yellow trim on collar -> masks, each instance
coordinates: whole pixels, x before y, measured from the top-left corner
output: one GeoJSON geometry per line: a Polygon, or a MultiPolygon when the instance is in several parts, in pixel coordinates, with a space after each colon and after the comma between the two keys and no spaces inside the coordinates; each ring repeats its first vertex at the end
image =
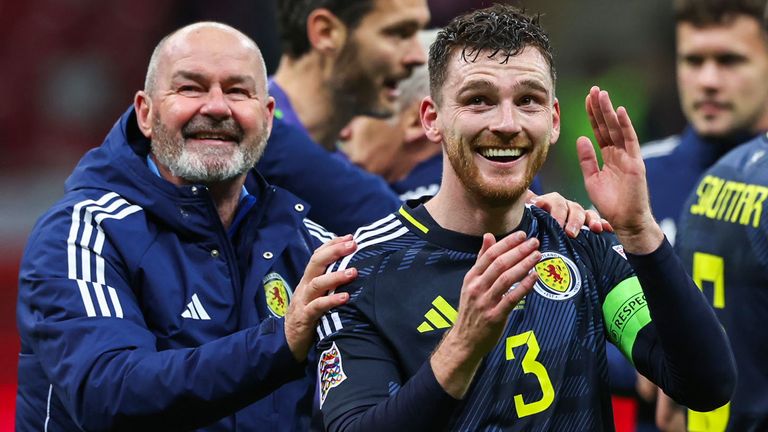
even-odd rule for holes
{"type": "Polygon", "coordinates": [[[404,218],[421,231],[425,234],[429,232],[429,228],[428,228],[421,223],[408,213],[407,212],[404,207],[399,208],[399,212],[404,218]]]}

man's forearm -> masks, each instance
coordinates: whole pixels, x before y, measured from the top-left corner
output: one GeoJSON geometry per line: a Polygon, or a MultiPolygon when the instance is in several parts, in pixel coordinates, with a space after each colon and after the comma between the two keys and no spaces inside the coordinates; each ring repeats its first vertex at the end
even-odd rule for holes
{"type": "Polygon", "coordinates": [[[347,412],[335,419],[330,419],[326,426],[328,431],[362,432],[397,431],[439,431],[444,430],[451,417],[451,412],[458,402],[441,388],[441,384],[437,382],[429,362],[425,362],[422,366],[395,394],[373,406],[367,407],[362,407],[347,412]]]}
{"type": "MultiPolygon", "coordinates": [[[[87,429],[102,430],[130,430],[167,425],[168,427],[197,428],[223,417],[229,415],[277,389],[282,385],[303,375],[305,365],[295,362],[285,342],[279,320],[269,319],[256,328],[247,329],[194,348],[153,351],[146,349],[125,349],[102,353],[89,365],[79,359],[80,367],[88,367],[88,371],[80,376],[87,385],[70,378],[59,379],[59,387],[71,396],[67,399],[77,421],[87,429]],[[130,395],[153,395],[144,400],[130,395]]],[[[72,376],[78,376],[80,371],[69,369],[72,376]]],[[[73,357],[65,361],[72,362],[77,361],[73,357]]]]}

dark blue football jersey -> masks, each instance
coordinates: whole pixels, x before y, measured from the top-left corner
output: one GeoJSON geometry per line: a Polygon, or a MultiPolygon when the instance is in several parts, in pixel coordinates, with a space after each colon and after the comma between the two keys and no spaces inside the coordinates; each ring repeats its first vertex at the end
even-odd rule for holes
{"type": "Polygon", "coordinates": [[[707,415],[689,412],[689,424],[693,430],[724,430],[726,423],[728,431],[768,431],[768,334],[763,326],[768,315],[768,218],[765,204],[768,197],[768,139],[762,135],[732,150],[705,172],[697,187],[684,205],[676,247],[684,265],[710,302],[727,333],[736,359],[738,374],[736,390],[728,406],[707,415]]]}
{"type": "MultiPolygon", "coordinates": [[[[614,234],[596,234],[584,229],[576,239],[570,239],[547,213],[535,207],[526,207],[519,229],[540,240],[541,259],[536,268],[539,278],[533,290],[514,309],[498,345],[485,357],[466,396],[452,413],[448,422],[450,430],[498,430],[521,431],[557,430],[580,431],[613,430],[605,350],[606,338],[617,344],[629,358],[644,358],[631,353],[636,336],[651,320],[643,292],[614,234]]],[[[376,404],[396,393],[422,366],[455,320],[464,276],[474,264],[483,239],[442,229],[422,206],[410,202],[397,213],[357,231],[358,251],[334,264],[328,271],[356,267],[360,277],[342,289],[351,293],[350,302],[325,316],[318,327],[320,359],[318,365],[321,407],[327,425],[348,412],[376,404]]]]}

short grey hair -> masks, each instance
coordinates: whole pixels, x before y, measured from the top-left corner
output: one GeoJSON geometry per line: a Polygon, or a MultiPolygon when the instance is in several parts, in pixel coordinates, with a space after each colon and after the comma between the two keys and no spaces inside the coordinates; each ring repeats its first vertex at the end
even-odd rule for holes
{"type": "Polygon", "coordinates": [[[257,57],[261,64],[264,86],[263,90],[264,94],[268,94],[267,85],[266,65],[262,54],[255,41],[237,29],[229,25],[218,22],[210,21],[201,21],[180,28],[163,37],[154,48],[148,65],[144,83],[144,91],[151,95],[155,90],[157,78],[157,70],[160,58],[164,49],[168,42],[176,35],[181,33],[185,33],[206,27],[210,27],[234,33],[241,38],[245,45],[252,47],[257,54],[257,57]]]}

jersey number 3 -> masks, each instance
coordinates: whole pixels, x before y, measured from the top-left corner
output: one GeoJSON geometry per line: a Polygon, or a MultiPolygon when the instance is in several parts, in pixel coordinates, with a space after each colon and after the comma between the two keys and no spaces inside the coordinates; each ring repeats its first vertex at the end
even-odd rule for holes
{"type": "Polygon", "coordinates": [[[516,394],[514,397],[515,406],[518,417],[520,418],[541,412],[548,408],[554,400],[554,389],[547,371],[543,364],[537,361],[536,359],[540,351],[539,345],[533,331],[529,331],[506,338],[506,360],[515,360],[514,348],[526,345],[528,349],[523,357],[521,362],[523,372],[527,374],[533,374],[537,378],[542,390],[542,398],[536,401],[526,403],[521,394],[516,394]]]}

